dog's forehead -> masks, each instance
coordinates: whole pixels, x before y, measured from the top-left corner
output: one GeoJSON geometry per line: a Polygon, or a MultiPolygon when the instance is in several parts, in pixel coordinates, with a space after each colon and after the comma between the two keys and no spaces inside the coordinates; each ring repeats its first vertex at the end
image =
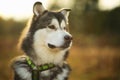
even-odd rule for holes
{"type": "Polygon", "coordinates": [[[53,19],[54,18],[55,20],[56,18],[60,25],[63,20],[65,21],[65,18],[63,14],[59,12],[48,12],[48,15],[47,16],[51,17],[53,19]]]}
{"type": "Polygon", "coordinates": [[[60,28],[61,29],[65,27],[66,25],[64,20],[60,21],[62,22],[60,24],[56,18],[54,18],[51,20],[51,24],[49,25],[53,25],[57,28],[60,28]]]}

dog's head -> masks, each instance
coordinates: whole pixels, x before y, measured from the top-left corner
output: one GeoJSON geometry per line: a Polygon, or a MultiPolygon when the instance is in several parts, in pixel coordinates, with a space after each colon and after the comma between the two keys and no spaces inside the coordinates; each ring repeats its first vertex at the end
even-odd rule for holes
{"type": "Polygon", "coordinates": [[[43,6],[41,2],[36,2],[33,7],[33,14],[34,12],[33,18],[31,22],[31,24],[28,31],[27,32],[26,36],[23,39],[22,45],[22,49],[26,52],[30,51],[32,49],[36,50],[37,49],[47,49],[51,51],[66,50],[64,49],[68,50],[70,47],[72,43],[72,37],[70,33],[68,31],[68,17],[70,10],[71,9],[63,9],[59,11],[55,12],[46,10],[43,6]]]}

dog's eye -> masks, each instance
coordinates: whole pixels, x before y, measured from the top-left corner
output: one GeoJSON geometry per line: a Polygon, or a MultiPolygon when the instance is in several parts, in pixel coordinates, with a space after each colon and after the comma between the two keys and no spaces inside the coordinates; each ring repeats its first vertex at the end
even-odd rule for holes
{"type": "Polygon", "coordinates": [[[48,28],[52,29],[56,29],[57,28],[53,25],[49,25],[48,28]]]}
{"type": "Polygon", "coordinates": [[[62,28],[65,30],[66,30],[66,27],[62,28]]]}

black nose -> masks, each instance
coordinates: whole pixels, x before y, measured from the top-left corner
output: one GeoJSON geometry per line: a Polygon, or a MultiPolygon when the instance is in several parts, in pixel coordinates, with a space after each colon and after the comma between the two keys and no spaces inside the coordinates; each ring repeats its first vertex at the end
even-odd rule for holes
{"type": "Polygon", "coordinates": [[[64,35],[64,40],[67,41],[71,41],[72,39],[72,37],[68,35],[66,35],[65,37],[64,35]]]}

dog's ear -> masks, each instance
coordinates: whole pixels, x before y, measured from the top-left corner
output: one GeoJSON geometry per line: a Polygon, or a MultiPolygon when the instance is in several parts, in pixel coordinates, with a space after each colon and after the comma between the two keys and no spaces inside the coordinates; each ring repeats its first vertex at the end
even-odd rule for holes
{"type": "Polygon", "coordinates": [[[33,7],[33,12],[35,16],[37,16],[42,15],[42,14],[45,10],[45,9],[42,4],[41,2],[36,2],[33,7]]]}
{"type": "Polygon", "coordinates": [[[70,14],[71,9],[62,9],[61,12],[65,17],[68,21],[69,12],[70,14]]]}

